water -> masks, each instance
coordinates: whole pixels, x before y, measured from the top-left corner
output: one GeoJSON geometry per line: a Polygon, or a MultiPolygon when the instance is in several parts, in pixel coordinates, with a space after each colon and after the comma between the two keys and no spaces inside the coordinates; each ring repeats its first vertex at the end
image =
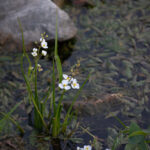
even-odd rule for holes
{"type": "MultiPolygon", "coordinates": [[[[89,130],[93,134],[101,139],[102,149],[112,146],[112,142],[108,136],[112,137],[112,130],[114,126],[121,127],[121,126],[112,116],[115,114],[128,125],[131,120],[136,120],[141,127],[146,128],[149,126],[149,121],[148,117],[150,109],[149,93],[150,89],[150,54],[149,50],[150,46],[150,25],[149,27],[150,3],[148,0],[139,0],[135,1],[127,0],[123,1],[119,0],[115,1],[105,1],[93,0],[94,8],[89,8],[77,5],[65,5],[64,9],[69,13],[71,18],[75,23],[78,29],[78,33],[76,37],[76,41],[73,46],[73,51],[71,50],[67,59],[66,54],[60,53],[64,59],[63,66],[65,73],[70,73],[70,66],[74,65],[79,58],[81,60],[81,64],[77,78],[80,83],[83,83],[88,74],[91,74],[89,81],[86,85],[81,95],[78,99],[78,101],[82,102],[81,107],[74,107],[79,109],[81,125],[89,130]],[[112,94],[120,94],[122,97],[112,98],[112,94]],[[93,105],[96,101],[97,106],[93,105]]],[[[1,81],[0,92],[1,101],[0,110],[3,111],[9,110],[16,102],[22,100],[26,93],[25,85],[20,70],[20,60],[19,60],[21,53],[6,53],[1,53],[0,60],[1,72],[0,81],[1,81]]],[[[47,60],[41,60],[41,63],[44,69],[44,73],[40,73],[39,79],[41,82],[43,88],[41,92],[43,91],[49,81],[48,75],[51,70],[50,66],[51,62],[47,60]]],[[[84,133],[80,130],[76,133],[76,137],[83,137],[84,143],[78,145],[89,144],[89,140],[93,138],[86,133],[84,133]]],[[[26,124],[22,123],[31,133],[32,129],[28,124],[27,117],[24,113],[22,119],[19,120],[21,123],[24,117],[26,124]]],[[[64,100],[70,100],[66,98],[68,97],[72,98],[75,95],[74,91],[70,91],[64,100]]],[[[69,47],[62,46],[68,55],[69,47]]]]}

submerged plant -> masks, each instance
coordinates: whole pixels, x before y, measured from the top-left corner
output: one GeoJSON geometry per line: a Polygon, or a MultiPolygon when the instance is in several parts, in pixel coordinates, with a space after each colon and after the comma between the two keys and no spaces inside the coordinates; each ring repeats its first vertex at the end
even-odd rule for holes
{"type": "Polygon", "coordinates": [[[83,150],[92,150],[92,146],[95,150],[101,150],[102,148],[102,144],[99,138],[94,135],[89,131],[81,126],[80,127],[83,131],[84,132],[91,136],[93,139],[94,140],[90,141],[90,144],[92,145],[86,145],[82,148],[77,147],[77,150],[79,149],[80,150],[80,149],[83,150]]]}
{"type": "Polygon", "coordinates": [[[0,134],[8,124],[8,121],[13,123],[18,129],[23,136],[24,132],[24,131],[17,121],[12,117],[12,114],[18,107],[22,102],[22,101],[18,103],[7,113],[0,112],[1,115],[3,116],[1,120],[0,121],[0,134]]]}
{"type": "Polygon", "coordinates": [[[149,138],[150,134],[150,130],[148,129],[146,129],[144,130],[139,127],[137,123],[133,122],[128,126],[125,125],[119,118],[115,117],[122,125],[125,128],[121,130],[120,130],[118,135],[115,139],[112,147],[112,150],[115,150],[123,144],[124,146],[125,144],[125,150],[149,150],[150,148],[149,144],[150,140],[149,138]]]}

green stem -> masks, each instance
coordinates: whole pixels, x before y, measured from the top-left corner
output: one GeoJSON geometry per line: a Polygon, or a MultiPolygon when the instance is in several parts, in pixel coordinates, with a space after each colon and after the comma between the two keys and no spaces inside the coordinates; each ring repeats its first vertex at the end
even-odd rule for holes
{"type": "Polygon", "coordinates": [[[24,134],[24,131],[22,127],[21,129],[21,127],[13,118],[2,112],[0,112],[3,116],[7,118],[15,125],[16,125],[16,126],[19,130],[22,135],[24,134]]]}
{"type": "Polygon", "coordinates": [[[72,110],[72,108],[75,102],[78,97],[84,86],[88,80],[90,75],[88,75],[88,76],[84,82],[79,90],[76,94],[74,98],[70,107],[69,106],[69,110],[68,110],[64,120],[64,122],[62,126],[62,132],[65,132],[68,121],[68,120],[70,116],[70,114],[72,110]]]}
{"type": "Polygon", "coordinates": [[[47,129],[47,127],[43,117],[39,110],[39,109],[35,101],[35,99],[32,92],[30,84],[28,81],[23,69],[23,57],[22,55],[21,62],[21,69],[23,76],[24,77],[27,88],[28,93],[29,93],[32,103],[33,102],[35,109],[39,115],[45,128],[47,129]]]}

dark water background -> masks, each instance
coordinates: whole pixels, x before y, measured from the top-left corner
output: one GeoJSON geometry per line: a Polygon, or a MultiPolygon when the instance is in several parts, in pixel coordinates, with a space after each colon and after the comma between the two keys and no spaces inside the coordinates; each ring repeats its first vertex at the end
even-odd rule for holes
{"type": "MultiPolygon", "coordinates": [[[[111,115],[115,114],[127,124],[132,120],[135,120],[141,127],[146,128],[149,126],[150,122],[149,116],[150,108],[150,54],[150,0],[108,0],[104,1],[94,0],[90,2],[93,4],[93,8],[89,7],[88,5],[84,6],[77,3],[74,5],[66,4],[63,8],[70,16],[78,28],[78,31],[75,42],[69,42],[60,48],[67,53],[60,54],[63,59],[64,57],[63,68],[65,73],[70,73],[69,69],[79,59],[81,60],[81,64],[77,78],[80,83],[82,83],[90,72],[91,75],[89,81],[86,85],[79,99],[81,101],[93,102],[108,95],[120,93],[122,95],[121,100],[113,102],[107,102],[100,105],[98,110],[96,112],[93,105],[84,108],[80,111],[84,114],[80,116],[81,125],[88,128],[90,132],[99,137],[102,141],[103,149],[112,145],[111,137],[114,137],[112,132],[115,126],[122,127],[111,115]],[[70,56],[66,59],[66,55],[70,56]]],[[[21,75],[20,60],[21,53],[13,53],[6,50],[1,52],[0,59],[0,110],[6,112],[17,102],[26,98],[27,100],[25,84],[21,75]]],[[[39,73],[39,78],[40,86],[43,87],[40,92],[44,91],[49,81],[49,75],[51,71],[51,62],[46,59],[42,59],[40,62],[44,69],[43,73],[39,73]]],[[[28,120],[24,108],[19,108],[15,116],[24,127],[30,132],[33,130],[28,125],[28,120]],[[20,118],[18,114],[22,114],[20,118]]],[[[77,137],[83,137],[84,141],[81,145],[88,144],[92,139],[88,134],[80,132],[75,133],[77,137]]],[[[75,93],[71,90],[65,98],[67,100],[71,99],[75,93]]],[[[32,146],[24,144],[28,149],[32,146]]]]}

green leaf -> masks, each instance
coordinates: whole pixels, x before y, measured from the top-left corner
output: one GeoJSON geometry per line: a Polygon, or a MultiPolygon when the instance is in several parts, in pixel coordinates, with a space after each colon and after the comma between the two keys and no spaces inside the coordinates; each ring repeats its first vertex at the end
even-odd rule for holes
{"type": "Polygon", "coordinates": [[[62,74],[62,68],[60,59],[58,55],[55,55],[55,59],[58,73],[59,77],[59,82],[63,81],[62,80],[62,76],[63,72],[62,74]]]}
{"type": "Polygon", "coordinates": [[[133,122],[130,124],[129,131],[130,134],[136,131],[141,131],[141,128],[134,122],[133,122]]]}
{"type": "Polygon", "coordinates": [[[141,135],[146,136],[150,134],[150,133],[147,133],[143,131],[136,131],[132,133],[128,136],[129,138],[134,136],[141,135]]]}
{"type": "Polygon", "coordinates": [[[143,142],[138,144],[138,146],[140,149],[141,150],[148,150],[147,144],[143,141],[143,142]]]}
{"type": "Polygon", "coordinates": [[[72,138],[68,139],[75,143],[83,143],[84,140],[81,138],[72,138]]]}
{"type": "Polygon", "coordinates": [[[116,116],[113,117],[125,128],[127,128],[127,126],[116,116]]]}
{"type": "Polygon", "coordinates": [[[132,122],[129,128],[129,136],[128,140],[129,144],[131,144],[135,145],[144,141],[145,136],[141,135],[132,136],[130,137],[131,134],[137,131],[141,131],[141,129],[136,123],[132,122]]]}
{"type": "Polygon", "coordinates": [[[62,128],[62,132],[65,132],[67,124],[68,124],[68,119],[70,118],[72,109],[73,106],[80,93],[88,80],[90,76],[89,74],[88,76],[78,91],[75,96],[68,110],[63,123],[62,128]]]}
{"type": "Polygon", "coordinates": [[[58,53],[58,13],[57,15],[58,11],[56,14],[56,26],[55,39],[55,54],[54,52],[56,64],[59,77],[59,82],[63,81],[62,80],[62,67],[60,59],[58,53]]]}
{"type": "Polygon", "coordinates": [[[136,150],[136,146],[132,144],[128,144],[130,143],[126,144],[125,149],[126,150],[136,150]]]}

